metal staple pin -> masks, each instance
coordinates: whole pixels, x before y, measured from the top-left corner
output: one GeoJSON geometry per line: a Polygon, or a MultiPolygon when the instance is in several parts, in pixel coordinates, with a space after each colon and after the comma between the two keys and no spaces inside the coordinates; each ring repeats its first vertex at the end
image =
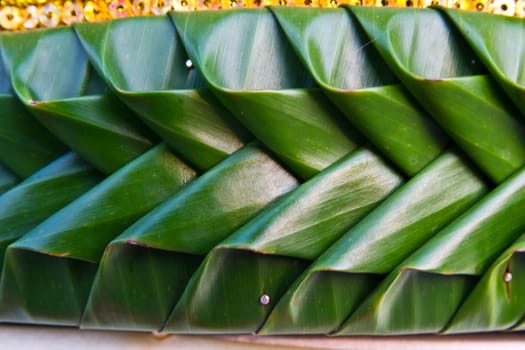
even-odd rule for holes
{"type": "Polygon", "coordinates": [[[270,302],[270,296],[266,294],[262,294],[259,300],[260,304],[264,305],[268,305],[270,302]]]}

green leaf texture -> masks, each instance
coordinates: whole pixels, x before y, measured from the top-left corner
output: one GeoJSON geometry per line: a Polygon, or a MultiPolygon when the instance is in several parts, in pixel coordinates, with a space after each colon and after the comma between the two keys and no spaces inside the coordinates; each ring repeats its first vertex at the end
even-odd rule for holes
{"type": "Polygon", "coordinates": [[[523,55],[524,20],[445,9],[346,7],[334,9],[277,7],[234,11],[173,12],[165,16],[132,18],[18,33],[0,32],[0,322],[75,326],[80,328],[191,333],[219,333],[371,335],[484,332],[525,329],[525,220],[522,214],[525,198],[525,149],[523,55]]]}

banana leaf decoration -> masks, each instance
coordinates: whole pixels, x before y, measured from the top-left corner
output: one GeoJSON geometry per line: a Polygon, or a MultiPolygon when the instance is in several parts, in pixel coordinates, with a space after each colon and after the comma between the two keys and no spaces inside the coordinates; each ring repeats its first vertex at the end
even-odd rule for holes
{"type": "MultiPolygon", "coordinates": [[[[392,154],[393,161],[408,172],[415,168],[407,168],[406,164],[422,155],[427,157],[415,170],[419,171],[422,165],[428,165],[423,170],[335,244],[312,265],[292,286],[279,303],[260,332],[264,334],[283,333],[325,333],[333,331],[377,284],[381,278],[441,228],[477,201],[489,188],[482,178],[478,177],[467,159],[456,150],[445,152],[433,159],[441,149],[436,146],[411,148],[413,144],[433,145],[434,140],[443,140],[443,134],[428,132],[436,129],[431,120],[409,99],[397,99],[396,104],[405,101],[403,110],[413,110],[413,114],[397,113],[398,109],[387,104],[382,98],[383,90],[390,91],[396,89],[406,94],[401,86],[374,87],[375,96],[370,91],[371,87],[360,89],[362,81],[369,81],[363,77],[364,66],[373,72],[378,65],[367,64],[368,60],[359,65],[361,79],[335,83],[322,77],[339,77],[344,74],[338,72],[351,64],[340,59],[332,66],[319,63],[319,57],[328,57],[334,48],[347,53],[346,57],[359,57],[366,50],[368,55],[378,55],[372,47],[366,45],[366,38],[358,37],[344,39],[338,38],[334,45],[327,45],[333,32],[346,25],[356,27],[353,32],[359,32],[354,19],[343,9],[327,11],[309,12],[309,20],[304,22],[298,21],[296,13],[285,9],[274,10],[280,23],[290,38],[305,38],[308,40],[292,40],[303,59],[324,88],[341,103],[359,103],[358,96],[363,93],[363,101],[358,106],[383,103],[383,114],[376,115],[379,122],[392,120],[393,127],[402,120],[401,126],[413,126],[409,133],[395,132],[395,138],[399,135],[397,151],[402,150],[399,154],[392,154]],[[408,115],[412,118],[411,123],[404,120],[408,115]],[[319,283],[327,286],[322,289],[318,288],[319,283]],[[427,154],[421,152],[421,148],[428,150],[427,154]]],[[[376,130],[374,137],[370,137],[388,156],[393,137],[386,133],[381,138],[376,130]]],[[[363,112],[356,108],[346,116],[362,126],[364,135],[368,135],[365,123],[358,120],[370,117],[369,111],[363,112]]]]}
{"type": "Polygon", "coordinates": [[[513,173],[522,165],[525,159],[525,130],[518,118],[519,112],[503,93],[491,77],[483,73],[483,67],[478,59],[456,30],[440,12],[421,9],[402,10],[391,8],[378,9],[354,6],[351,10],[386,63],[411,93],[449,135],[493,181],[500,182],[513,173]]]}
{"type": "MultiPolygon", "coordinates": [[[[202,260],[203,253],[207,253],[213,246],[232,233],[250,217],[242,216],[232,221],[221,214],[215,219],[216,214],[205,214],[193,213],[192,204],[186,209],[182,209],[182,203],[193,203],[194,199],[183,192],[162,206],[149,214],[111,243],[97,276],[81,326],[87,328],[115,327],[121,329],[159,329],[182,293],[187,282],[202,260]],[[125,267],[136,263],[131,260],[138,255],[147,260],[152,274],[156,276],[165,276],[160,283],[158,277],[148,286],[142,282],[143,277],[134,272],[126,273],[126,280],[131,282],[137,292],[132,295],[128,290],[130,284],[114,284],[115,274],[123,275],[125,267]],[[202,217],[203,224],[194,223],[192,228],[178,224],[182,217],[202,217]],[[190,235],[203,236],[197,241],[200,248],[187,246],[185,235],[190,235]],[[215,228],[205,235],[200,232],[214,223],[220,223],[221,228],[215,228]],[[166,258],[180,268],[174,270],[166,265],[166,258]],[[161,227],[170,227],[170,231],[159,231],[161,227]],[[138,300],[132,308],[128,300],[138,300]],[[155,307],[150,304],[153,297],[157,300],[155,307]],[[172,289],[159,297],[160,291],[172,289]],[[153,231],[160,237],[153,240],[153,231]],[[115,265],[123,266],[116,270],[115,265]],[[112,312],[107,312],[110,305],[112,312]],[[121,258],[127,255],[131,258],[121,258]],[[123,253],[124,249],[130,253],[123,253]]],[[[307,159],[282,160],[289,167],[305,168],[312,161],[319,163],[331,144],[342,143],[340,157],[355,148],[358,144],[337,129],[331,128],[341,137],[331,140],[325,138],[326,132],[318,126],[308,133],[317,139],[313,144],[322,150],[302,150],[302,156],[307,159]]],[[[236,178],[241,170],[244,177],[249,177],[247,171],[240,160],[254,152],[247,149],[226,160],[212,171],[217,174],[212,178],[207,177],[199,180],[198,188],[202,188],[209,193],[202,197],[212,203],[217,195],[212,195],[216,184],[222,183],[223,173],[227,173],[229,178],[228,182],[241,181],[236,178]],[[234,159],[239,170],[232,171],[234,159]]],[[[247,199],[257,194],[256,189],[267,187],[266,192],[283,181],[276,178],[265,185],[261,182],[266,176],[259,175],[258,181],[252,176],[251,190],[245,189],[247,199]]],[[[311,114],[303,117],[304,122],[312,121],[330,126],[331,116],[318,106],[311,114]]],[[[278,149],[287,150],[289,142],[282,144],[283,140],[275,140],[268,138],[265,144],[274,150],[278,149]]],[[[79,26],[77,30],[85,43],[91,42],[90,47],[96,48],[96,36],[88,37],[79,26]]],[[[283,120],[279,127],[285,132],[292,133],[297,122],[283,120]]],[[[96,60],[100,61],[104,53],[100,50],[90,49],[96,60]]],[[[225,206],[221,203],[221,210],[232,216],[225,206]]],[[[147,47],[149,40],[140,45],[147,47]]],[[[189,193],[196,190],[188,188],[189,193]]],[[[149,66],[154,62],[145,62],[149,66]]]]}
{"type": "Polygon", "coordinates": [[[463,333],[490,330],[506,330],[518,324],[525,314],[525,309],[522,291],[524,287],[523,276],[523,256],[525,236],[523,234],[498,258],[484,274],[476,286],[466,299],[445,329],[443,333],[463,333]]]}
{"type": "MultiPolygon", "coordinates": [[[[101,24],[96,28],[89,26],[78,26],[76,30],[92,61],[102,73],[107,67],[102,62],[119,58],[118,53],[111,54],[99,41],[101,32],[108,42],[114,41],[128,43],[134,40],[145,52],[154,53],[139,63],[121,58],[116,66],[121,70],[106,74],[109,86],[132,108],[178,153],[201,171],[211,170],[204,177],[149,215],[111,242],[106,250],[96,277],[81,325],[85,328],[99,328],[159,330],[189,278],[202,259],[202,250],[176,242],[177,238],[183,243],[188,233],[188,224],[179,224],[184,217],[201,217],[201,224],[194,223],[192,230],[202,245],[209,245],[219,241],[262,205],[294,187],[297,181],[275,165],[272,159],[263,155],[265,151],[255,145],[245,146],[235,156],[227,157],[243,146],[252,137],[213,97],[200,80],[195,70],[186,68],[187,54],[179,42],[169,18],[151,18],[140,21],[123,21],[116,23],[101,24]],[[252,190],[268,187],[268,198],[256,191],[250,196],[246,195],[243,204],[237,203],[238,208],[229,210],[220,202],[210,204],[220,193],[227,194],[221,187],[230,188],[242,176],[259,178],[250,185],[252,190]],[[159,61],[167,58],[159,55],[159,42],[151,38],[162,38],[174,43],[171,55],[178,58],[163,75],[150,74],[149,69],[167,65],[159,61]],[[179,79],[172,85],[165,85],[168,78],[178,75],[188,77],[179,79]],[[151,277],[150,283],[144,283],[144,268],[151,277]],[[169,231],[158,232],[161,226],[171,227],[169,231]],[[172,110],[159,109],[159,105],[172,106],[172,110]],[[152,231],[162,236],[152,241],[152,231]],[[137,79],[136,71],[144,72],[143,78],[137,79]],[[270,171],[266,176],[260,173],[265,169],[270,171]],[[143,39],[135,40],[139,32],[143,39]],[[199,231],[210,231],[205,236],[199,231]],[[122,283],[114,283],[117,277],[122,283]],[[209,126],[203,131],[202,124],[209,126]],[[228,220],[228,215],[237,216],[228,220]],[[151,300],[157,301],[153,306],[151,300]]],[[[231,195],[250,191],[239,186],[231,195]]]]}
{"type": "MultiPolygon", "coordinates": [[[[211,252],[193,277],[163,330],[169,332],[256,332],[274,303],[260,304],[259,298],[267,296],[276,301],[292,279],[306,267],[304,259],[313,259],[348,227],[354,223],[399,185],[401,178],[386,166],[372,151],[363,149],[352,152],[339,129],[344,126],[343,121],[319,92],[307,87],[290,89],[304,80],[305,73],[297,67],[297,60],[285,43],[269,10],[255,10],[234,18],[225,13],[203,16],[191,14],[176,14],[174,20],[192,60],[212,89],[232,112],[289,167],[303,178],[307,178],[314,171],[321,172],[256,217],[211,252]],[[237,72],[227,73],[232,67],[219,61],[212,66],[202,62],[213,61],[214,56],[224,57],[224,63],[233,62],[243,53],[230,47],[241,48],[247,45],[259,48],[262,43],[249,43],[254,38],[264,38],[264,45],[281,47],[279,51],[259,49],[246,64],[248,77],[244,77],[237,72]],[[209,33],[221,33],[232,21],[244,31],[256,31],[249,37],[231,38],[229,49],[215,48],[209,44],[218,39],[209,33]],[[284,148],[282,136],[295,133],[298,128],[309,142],[301,148],[304,166],[290,156],[297,154],[297,144],[284,148]],[[279,116],[268,101],[287,97],[290,104],[301,106],[301,114],[279,116]],[[244,269],[234,276],[217,261],[236,265],[237,258],[243,261],[244,269]],[[207,279],[216,281],[220,288],[198,292],[207,279]],[[283,81],[276,66],[288,66],[287,80],[283,81]],[[350,151],[348,156],[324,169],[324,165],[350,151]],[[256,73],[267,78],[266,83],[249,76],[256,73]],[[292,243],[299,239],[303,242],[295,249],[290,249],[292,243]],[[210,27],[200,34],[194,31],[195,27],[210,27]],[[223,322],[217,323],[213,317],[218,314],[223,315],[223,322]],[[272,132],[271,125],[279,125],[280,133],[272,132]],[[242,271],[259,271],[249,277],[242,271]],[[209,52],[198,51],[203,47],[212,47],[209,52]],[[236,91],[241,86],[251,91],[247,92],[236,91]],[[241,278],[248,279],[241,286],[237,283],[241,278]],[[333,209],[326,211],[328,202],[333,209]],[[327,130],[333,136],[327,139],[327,130]],[[368,187],[362,187],[366,178],[368,187]],[[331,153],[340,150],[340,155],[331,153]],[[263,128],[265,122],[269,127],[263,128]]],[[[351,126],[345,126],[348,132],[353,132],[351,126]]]]}
{"type": "Polygon", "coordinates": [[[5,165],[0,164],[0,195],[16,185],[18,183],[18,179],[15,174],[14,174],[4,166],[5,165]]]}
{"type": "MultiPolygon", "coordinates": [[[[39,33],[27,33],[27,46],[16,45],[16,36],[2,37],[4,58],[14,89],[41,122],[48,126],[65,143],[102,171],[110,172],[148,150],[153,144],[152,133],[133,120],[132,113],[108,93],[89,95],[103,85],[95,76],[90,79],[88,63],[79,44],[74,42],[75,36],[71,29],[63,28],[42,39],[39,33]],[[42,76],[29,73],[43,61],[51,69],[41,72],[42,76]],[[61,55],[63,41],[73,45],[65,49],[78,48],[71,56],[61,55]],[[55,96],[42,84],[50,79],[56,82],[57,89],[55,96]],[[113,152],[101,152],[99,146],[112,148],[113,152]],[[60,73],[69,67],[72,73],[69,77],[60,73]],[[77,92],[78,96],[72,97],[64,94],[77,92]],[[43,113],[40,107],[48,109],[43,113]],[[26,79],[25,85],[19,85],[26,79]],[[64,108],[59,107],[64,101],[64,108]],[[37,97],[45,99],[40,101],[37,97]]],[[[2,219],[5,226],[2,235],[2,253],[6,244],[22,236],[101,180],[102,176],[89,165],[72,153],[57,160],[2,196],[2,219]]],[[[19,257],[25,255],[20,250],[10,253],[3,268],[13,274],[2,274],[1,288],[7,291],[1,298],[10,306],[2,311],[2,318],[7,321],[30,322],[45,322],[56,319],[61,324],[68,324],[66,312],[58,307],[53,309],[52,295],[34,305],[35,311],[29,307],[24,311],[25,297],[32,298],[31,292],[41,285],[41,290],[54,289],[44,280],[28,278],[28,284],[19,287],[24,291],[28,290],[29,296],[19,293],[14,299],[10,299],[7,292],[21,275],[34,276],[39,273],[33,267],[19,262],[19,257]],[[31,314],[32,310],[36,315],[20,318],[12,315],[31,314]]],[[[112,193],[106,188],[115,189],[107,185],[98,190],[98,197],[92,193],[86,197],[97,198],[102,201],[105,197],[99,193],[112,193]]],[[[45,270],[39,276],[54,275],[45,263],[40,266],[45,270]]],[[[30,253],[33,262],[46,258],[34,253],[30,253]]],[[[67,271],[67,264],[54,263],[55,268],[67,271]]],[[[157,162],[161,164],[170,158],[159,155],[157,162]]],[[[81,264],[74,262],[77,273],[82,271],[81,264]]],[[[60,294],[54,299],[63,302],[65,295],[60,294]]],[[[81,215],[76,225],[85,225],[81,215]]],[[[65,226],[76,227],[69,221],[65,220],[65,226]]],[[[125,213],[125,218],[133,217],[132,213],[125,213]]],[[[85,206],[77,212],[89,211],[85,206]]],[[[114,197],[111,201],[118,202],[120,198],[114,197]]],[[[83,205],[90,205],[88,200],[84,200],[83,205]]],[[[109,211],[109,218],[116,213],[109,211]]],[[[131,183],[131,178],[123,182],[131,183]]],[[[59,222],[64,218],[58,215],[59,222]]],[[[177,172],[170,172],[170,177],[177,172]]],[[[171,180],[177,182],[178,178],[171,180]]]]}
{"type": "Polygon", "coordinates": [[[152,147],[158,140],[114,95],[107,92],[107,88],[88,62],[87,58],[71,28],[56,28],[50,31],[34,31],[23,33],[3,33],[1,39],[4,62],[12,83],[12,87],[16,94],[37,119],[72,150],[103,173],[109,174],[152,147]],[[49,89],[49,82],[53,83],[53,88],[49,89]],[[107,153],[107,149],[119,150],[107,153]]]}
{"type": "Polygon", "coordinates": [[[525,142],[521,42],[501,40],[502,36],[522,37],[522,20],[446,9],[398,9],[355,6],[335,9],[266,8],[234,11],[174,12],[166,16],[132,18],[44,30],[0,34],[0,246],[2,273],[0,277],[0,322],[64,325],[93,329],[150,330],[179,333],[327,334],[334,335],[371,334],[458,333],[525,329],[523,261],[525,220],[521,214],[525,197],[525,142]]]}
{"type": "Polygon", "coordinates": [[[120,99],[138,114],[140,118],[174,150],[192,150],[180,154],[190,165],[202,171],[206,171],[246,144],[252,137],[211,94],[195,70],[186,67],[187,55],[176,34],[173,26],[167,17],[145,17],[124,20],[80,25],[75,27],[78,38],[93,65],[120,99]],[[142,53],[138,56],[123,54],[129,51],[142,53]]]}
{"type": "Polygon", "coordinates": [[[2,89],[0,96],[0,105],[2,109],[0,120],[1,129],[0,134],[0,146],[2,150],[0,160],[5,166],[2,172],[2,180],[10,185],[7,192],[0,196],[0,255],[3,263],[4,252],[7,245],[23,235],[53,213],[99,182],[102,177],[100,173],[73,153],[69,152],[67,147],[54,136],[29,113],[12,93],[12,89],[8,72],[3,68],[5,64],[0,64],[0,78],[2,89]],[[22,181],[14,187],[16,177],[22,181]]]}
{"type": "Polygon", "coordinates": [[[277,300],[293,280],[306,266],[307,261],[315,258],[345,230],[365,215],[394,189],[402,183],[402,179],[369,150],[363,149],[352,153],[303,184],[256,217],[213,249],[193,277],[165,326],[164,331],[190,332],[249,333],[257,331],[273,305],[272,299],[277,300]],[[213,288],[201,288],[212,280],[213,288]],[[221,321],[217,323],[216,315],[222,315],[221,321]],[[259,302],[261,298],[269,298],[268,302],[259,302]],[[250,275],[247,271],[257,271],[250,275]],[[241,263],[243,268],[236,268],[241,263]]]}
{"type": "Polygon", "coordinates": [[[300,58],[323,91],[338,107],[349,121],[381,152],[409,176],[414,176],[425,166],[442,152],[448,143],[448,138],[435,123],[418,105],[380,58],[373,46],[367,44],[367,39],[362,30],[356,22],[343,8],[334,9],[282,8],[274,7],[272,10],[279,24],[300,58]]]}
{"type": "Polygon", "coordinates": [[[347,125],[337,111],[314,85],[311,77],[300,63],[292,49],[286,42],[268,9],[250,9],[242,12],[228,11],[185,13],[172,13],[173,19],[187,53],[209,87],[218,98],[249,131],[272,151],[301,179],[308,179],[350,152],[363,142],[360,136],[347,125]],[[291,142],[292,135],[302,135],[303,143],[291,142]],[[233,27],[244,35],[228,35],[233,27]]]}

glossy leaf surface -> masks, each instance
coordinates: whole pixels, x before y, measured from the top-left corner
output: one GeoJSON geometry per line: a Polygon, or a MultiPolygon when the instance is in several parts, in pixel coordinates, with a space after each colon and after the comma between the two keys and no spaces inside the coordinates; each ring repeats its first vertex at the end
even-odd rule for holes
{"type": "Polygon", "coordinates": [[[78,324],[81,313],[77,308],[66,307],[61,311],[53,312],[51,304],[60,305],[70,303],[83,305],[87,296],[92,276],[107,244],[121,232],[143,215],[161,203],[195,176],[195,172],[170,153],[164,145],[159,145],[116,172],[90,191],[86,193],[33,229],[27,234],[7,248],[6,261],[0,287],[0,295],[10,295],[11,291],[18,289],[18,297],[11,296],[11,299],[0,299],[0,315],[4,320],[17,321],[13,316],[22,311],[34,316],[33,322],[51,321],[62,312],[68,315],[63,321],[69,324],[78,324]],[[52,284],[42,283],[45,279],[36,279],[32,285],[29,278],[27,284],[19,285],[18,279],[33,275],[46,276],[54,279],[53,275],[62,273],[69,270],[76,275],[69,275],[70,283],[61,283],[58,288],[52,284]],[[48,306],[31,309],[27,307],[28,300],[33,298],[35,292],[47,295],[48,306]],[[30,268],[19,261],[33,255],[36,261],[43,260],[43,264],[30,268]],[[157,185],[152,189],[147,185],[153,182],[157,185]],[[48,268],[48,264],[52,265],[53,269],[48,268]]]}
{"type": "Polygon", "coordinates": [[[108,327],[120,329],[132,328],[137,329],[157,330],[161,328],[170,310],[183,292],[185,285],[208,251],[265,207],[297,186],[297,181],[259,147],[251,143],[230,156],[143,217],[112,241],[104,253],[101,267],[97,274],[82,323],[83,328],[97,328],[108,327]],[[148,265],[141,267],[137,272],[134,257],[147,261],[148,265]],[[141,275],[140,271],[149,271],[150,275],[141,275]],[[151,305],[150,299],[155,299],[156,303],[151,305]],[[249,177],[249,182],[241,181],[249,177]],[[174,263],[166,266],[166,262],[174,263]]]}
{"type": "Polygon", "coordinates": [[[487,187],[475,174],[471,169],[463,164],[463,158],[451,152],[446,152],[419,174],[391,195],[380,205],[324,252],[294,283],[276,307],[261,330],[262,334],[282,333],[286,334],[301,333],[327,333],[333,331],[359,304],[384,276],[441,228],[478,200],[487,191],[487,187]],[[325,287],[318,288],[321,281],[325,287]]]}
{"type": "Polygon", "coordinates": [[[525,219],[518,214],[525,198],[525,173],[521,170],[499,186],[487,196],[440,232],[398,266],[358,308],[345,323],[339,333],[344,334],[404,334],[416,332],[430,333],[437,332],[444,328],[480,276],[513,240],[517,239],[525,228],[525,219]],[[433,306],[423,307],[429,300],[434,300],[433,306]],[[400,313],[401,309],[406,310],[404,314],[400,313]]]}
{"type": "Polygon", "coordinates": [[[40,121],[74,151],[103,172],[110,173],[150,148],[155,141],[150,131],[137,121],[131,112],[116,100],[114,96],[104,93],[106,89],[100,79],[87,62],[87,59],[71,28],[59,28],[49,31],[37,31],[16,35],[5,33],[1,37],[4,61],[10,73],[13,88],[18,96],[40,121]],[[49,89],[49,82],[53,83],[53,88],[49,89]],[[47,69],[35,69],[42,66],[47,69]],[[115,152],[106,152],[112,148],[115,152]]]}
{"type": "Polygon", "coordinates": [[[158,17],[142,17],[19,33],[0,32],[0,163],[8,172],[0,172],[0,186],[11,187],[0,196],[0,252],[4,258],[0,280],[0,321],[78,326],[84,328],[201,333],[314,334],[404,334],[524,329],[522,260],[525,144],[523,118],[520,43],[522,21],[440,9],[410,9],[355,7],[310,9],[281,8],[175,13],[158,17]]]}
{"type": "Polygon", "coordinates": [[[294,48],[316,81],[324,91],[358,130],[364,135],[384,154],[409,175],[414,175],[438,155],[444,148],[448,139],[427,115],[420,108],[395,78],[366,37],[356,20],[343,9],[276,8],[272,10],[294,48]]]}
{"type": "Polygon", "coordinates": [[[7,245],[22,236],[57,211],[97,184],[102,178],[101,174],[84,162],[76,154],[68,153],[51,163],[20,183],[15,187],[0,196],[0,252],[2,257],[7,245]]]}
{"type": "Polygon", "coordinates": [[[517,112],[503,93],[495,85],[490,77],[482,74],[483,70],[478,59],[456,30],[449,25],[445,17],[437,11],[425,9],[402,10],[391,8],[379,8],[353,7],[351,10],[385,61],[411,93],[426,109],[440,125],[474,161],[483,170],[496,182],[502,181],[522,166],[525,160],[525,129],[521,122],[517,120],[517,112]]]}
{"type": "Polygon", "coordinates": [[[525,49],[522,39],[525,33],[522,19],[499,16],[489,16],[482,14],[446,10],[445,14],[449,17],[491,74],[520,110],[525,115],[525,105],[523,101],[525,94],[524,58],[522,53],[525,49]]]}
{"type": "Polygon", "coordinates": [[[166,325],[165,330],[181,332],[221,332],[225,333],[256,332],[289,283],[296,277],[308,260],[313,260],[320,254],[349,227],[353,225],[403,182],[401,178],[384,164],[377,156],[368,150],[361,149],[344,158],[285,196],[246,224],[211,251],[200,269],[193,277],[166,325]],[[258,273],[244,275],[244,283],[239,284],[235,277],[230,279],[231,271],[224,268],[218,261],[228,261],[242,258],[243,270],[252,270],[258,273]],[[207,281],[221,281],[222,287],[212,293],[200,290],[207,281]],[[261,306],[254,302],[264,294],[270,296],[270,303],[261,306]],[[212,317],[219,314],[223,316],[223,324],[218,324],[212,317]]]}
{"type": "Polygon", "coordinates": [[[276,154],[302,179],[307,179],[356,148],[362,141],[349,127],[344,124],[339,114],[317,90],[304,90],[313,86],[311,79],[280,31],[268,9],[237,12],[224,11],[222,12],[172,13],[174,22],[190,58],[221,102],[263,143],[276,154]],[[232,26],[245,34],[238,36],[225,36],[226,32],[231,30],[232,26]],[[294,137],[300,137],[305,141],[299,144],[292,141],[294,137]]]}
{"type": "Polygon", "coordinates": [[[89,59],[115,93],[131,108],[175,151],[192,150],[180,155],[191,164],[204,171],[215,165],[245,144],[252,136],[223,108],[207,90],[194,68],[190,69],[186,67],[187,55],[176,34],[172,24],[167,17],[150,17],[111,22],[83,25],[78,25],[75,29],[89,59]],[[139,56],[124,54],[130,51],[143,53],[139,56]]]}
{"type": "Polygon", "coordinates": [[[525,266],[525,260],[523,256],[523,252],[525,245],[525,237],[522,235],[497,259],[485,273],[444,331],[446,333],[462,333],[482,331],[486,329],[499,330],[505,330],[515,325],[525,314],[525,305],[524,294],[521,292],[525,286],[524,270],[525,266]]]}

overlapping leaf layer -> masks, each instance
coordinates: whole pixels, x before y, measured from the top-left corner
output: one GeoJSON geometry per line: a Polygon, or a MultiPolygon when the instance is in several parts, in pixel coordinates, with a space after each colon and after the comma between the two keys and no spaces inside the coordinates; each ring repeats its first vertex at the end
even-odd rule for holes
{"type": "Polygon", "coordinates": [[[284,8],[171,14],[165,17],[133,18],[49,30],[1,34],[0,95],[0,322],[75,326],[88,329],[113,329],[195,333],[325,334],[338,335],[484,332],[525,329],[525,119],[524,20],[444,9],[408,9],[349,7],[336,9],[284,8]]]}

